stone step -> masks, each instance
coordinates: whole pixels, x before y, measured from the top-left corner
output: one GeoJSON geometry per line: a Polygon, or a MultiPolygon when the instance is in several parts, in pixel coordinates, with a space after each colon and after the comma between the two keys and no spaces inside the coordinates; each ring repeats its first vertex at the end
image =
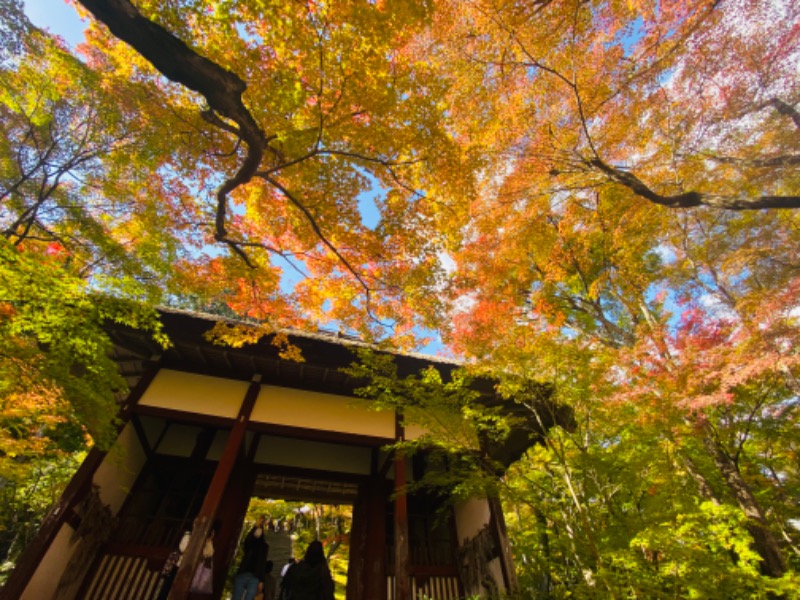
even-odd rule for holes
{"type": "Polygon", "coordinates": [[[279,580],[281,570],[290,558],[294,556],[293,551],[293,542],[288,532],[273,532],[269,531],[265,533],[265,538],[270,547],[269,554],[269,559],[274,563],[273,572],[274,576],[279,580]]]}

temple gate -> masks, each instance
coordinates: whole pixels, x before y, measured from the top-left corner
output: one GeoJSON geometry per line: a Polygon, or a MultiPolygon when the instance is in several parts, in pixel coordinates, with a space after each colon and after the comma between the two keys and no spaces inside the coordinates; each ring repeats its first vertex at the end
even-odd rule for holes
{"type": "MultiPolygon", "coordinates": [[[[215,528],[214,598],[219,598],[234,555],[248,501],[252,496],[302,499],[354,506],[346,597],[350,600],[405,600],[422,597],[442,600],[515,591],[516,581],[502,513],[497,499],[476,498],[444,511],[438,498],[420,493],[405,495],[403,488],[426,468],[424,461],[386,451],[388,444],[414,436],[393,411],[376,411],[352,392],[360,384],[340,370],[354,361],[353,347],[364,344],[335,335],[291,333],[288,339],[303,352],[304,363],[281,358],[280,349],[265,340],[240,348],[215,345],[204,336],[219,317],[163,310],[162,323],[174,346],[163,351],[147,334],[120,327],[111,328],[117,362],[132,391],[122,405],[119,438],[107,453],[93,448],[21,558],[0,596],[9,600],[123,600],[151,600],[159,593],[160,569],[187,529],[193,532],[170,597],[184,599],[207,532],[215,528]]],[[[457,364],[422,356],[396,355],[400,374],[416,373],[431,364],[447,375],[457,364]]],[[[522,448],[536,441],[526,434],[522,448]]]]}

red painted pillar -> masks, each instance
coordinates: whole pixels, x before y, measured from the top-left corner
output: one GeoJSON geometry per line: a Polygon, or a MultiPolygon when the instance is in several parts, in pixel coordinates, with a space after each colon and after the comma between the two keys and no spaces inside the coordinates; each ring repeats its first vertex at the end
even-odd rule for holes
{"type": "Polygon", "coordinates": [[[185,600],[189,592],[192,578],[202,558],[202,550],[206,539],[211,530],[226,487],[240,450],[254,405],[260,391],[260,375],[253,378],[231,431],[201,508],[194,521],[192,535],[169,595],[169,600],[185,600]]]}

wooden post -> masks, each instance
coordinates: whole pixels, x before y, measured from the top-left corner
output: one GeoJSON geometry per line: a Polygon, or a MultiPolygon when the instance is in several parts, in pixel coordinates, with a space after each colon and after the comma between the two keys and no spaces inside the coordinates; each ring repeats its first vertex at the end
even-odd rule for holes
{"type": "MultiPolygon", "coordinates": [[[[396,450],[394,463],[395,471],[394,491],[395,495],[394,527],[395,531],[395,593],[394,600],[412,600],[412,593],[409,574],[408,510],[406,493],[407,473],[405,456],[402,451],[396,450]]],[[[396,440],[400,442],[404,441],[404,428],[398,415],[396,422],[396,440]]]]}
{"type": "Polygon", "coordinates": [[[490,530],[498,549],[506,593],[514,593],[518,591],[518,584],[511,551],[504,517],[501,504],[499,498],[492,495],[487,498],[490,511],[490,530]]]}
{"type": "Polygon", "coordinates": [[[169,600],[185,600],[189,592],[192,578],[202,559],[202,552],[205,541],[211,531],[222,497],[242,444],[252,411],[261,388],[259,375],[255,375],[248,389],[241,407],[231,431],[201,508],[194,521],[192,533],[188,546],[184,552],[182,561],[169,595],[169,600]]]}
{"type": "Polygon", "coordinates": [[[366,598],[364,591],[368,580],[367,573],[367,563],[369,556],[369,550],[367,542],[368,533],[373,524],[369,522],[369,483],[361,482],[358,488],[358,493],[352,509],[352,521],[350,535],[350,548],[348,566],[346,593],[346,598],[366,598]]]}
{"type": "MultiPolygon", "coordinates": [[[[77,505],[91,490],[93,477],[107,455],[107,451],[103,451],[93,447],[69,482],[61,496],[45,517],[36,534],[26,547],[2,590],[2,599],[7,600],[16,600],[20,598],[36,571],[56,536],[77,505]]],[[[154,356],[145,362],[142,377],[120,407],[118,417],[120,422],[118,432],[127,424],[132,410],[152,382],[159,369],[160,356],[154,356]]]]}

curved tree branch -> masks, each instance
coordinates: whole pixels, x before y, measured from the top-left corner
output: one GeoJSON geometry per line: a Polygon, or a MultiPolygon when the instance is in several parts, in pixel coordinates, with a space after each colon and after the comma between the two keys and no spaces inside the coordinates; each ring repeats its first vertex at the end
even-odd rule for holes
{"type": "MultiPolygon", "coordinates": [[[[273,250],[261,244],[253,244],[230,238],[226,229],[227,197],[237,187],[247,183],[255,176],[259,176],[275,187],[304,213],[318,237],[335,255],[365,290],[368,311],[371,315],[371,289],[363,277],[325,236],[313,217],[299,199],[270,175],[319,154],[339,154],[380,163],[388,168],[405,163],[363,157],[353,154],[320,149],[323,122],[321,114],[317,143],[314,149],[302,158],[288,161],[279,150],[268,144],[275,136],[266,137],[252,115],[244,105],[242,95],[246,89],[246,84],[239,76],[197,53],[166,29],[144,16],[129,0],[77,0],[98,19],[108,27],[112,34],[129,45],[146,59],[165,77],[203,95],[210,108],[201,112],[202,118],[211,124],[235,136],[247,145],[247,153],[237,172],[222,183],[216,192],[215,239],[226,244],[250,266],[254,267],[243,247],[257,247],[273,250]],[[264,171],[258,171],[265,151],[273,153],[280,164],[264,171]]],[[[324,56],[320,45],[320,69],[324,69],[324,56]]],[[[318,92],[321,97],[324,90],[321,78],[318,92]]]]}
{"type": "Polygon", "coordinates": [[[796,108],[777,98],[772,98],[769,102],[780,114],[791,118],[796,127],[800,130],[800,113],[796,108]]]}
{"type": "Polygon", "coordinates": [[[240,185],[248,183],[260,165],[267,142],[265,135],[243,102],[242,95],[246,89],[246,84],[239,76],[197,53],[163,27],[143,16],[129,0],[79,0],[82,5],[107,26],[113,35],[128,44],[152,64],[165,77],[203,95],[214,114],[204,110],[206,120],[239,137],[247,146],[247,153],[237,172],[223,182],[216,192],[217,206],[215,225],[215,239],[227,243],[239,254],[246,258],[239,247],[228,242],[226,225],[227,195],[240,185]],[[235,123],[238,128],[223,124],[218,114],[235,123]]]}
{"type": "MultiPolygon", "coordinates": [[[[672,195],[660,195],[631,173],[609,165],[601,157],[596,147],[588,126],[588,121],[583,102],[577,82],[557,69],[545,64],[531,52],[515,30],[504,22],[498,15],[491,19],[498,25],[516,46],[526,60],[518,61],[506,59],[504,54],[502,61],[487,61],[501,67],[509,65],[539,70],[556,78],[569,88],[574,96],[580,125],[592,154],[594,158],[583,161],[588,165],[604,173],[611,180],[627,187],[636,194],[654,203],[671,208],[686,208],[704,206],[732,210],[747,210],[789,208],[800,208],[800,196],[788,196],[768,195],[754,196],[745,194],[731,195],[710,194],[694,191],[672,195]]],[[[800,112],[793,106],[777,98],[772,98],[764,105],[774,107],[780,114],[791,118],[796,127],[800,128],[800,112]]],[[[798,157],[793,155],[769,159],[748,161],[747,164],[761,168],[793,166],[798,163],[798,157]]],[[[718,0],[710,4],[708,12],[701,18],[707,17],[720,4],[718,0]]],[[[718,162],[735,162],[735,159],[715,158],[718,162]]],[[[559,171],[554,169],[550,174],[559,175],[559,171]]]]}

